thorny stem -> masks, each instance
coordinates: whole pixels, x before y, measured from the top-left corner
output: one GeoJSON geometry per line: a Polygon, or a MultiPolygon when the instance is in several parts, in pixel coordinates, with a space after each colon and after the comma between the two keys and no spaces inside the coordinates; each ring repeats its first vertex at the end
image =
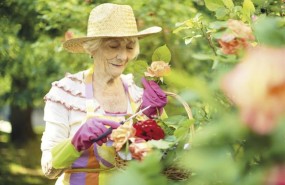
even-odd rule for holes
{"type": "Polygon", "coordinates": [[[204,30],[204,26],[202,22],[201,23],[201,28],[200,28],[202,32],[203,35],[206,39],[209,44],[209,45],[213,51],[215,55],[216,57],[217,55],[217,54],[214,46],[211,40],[209,35],[206,34],[204,30]]]}

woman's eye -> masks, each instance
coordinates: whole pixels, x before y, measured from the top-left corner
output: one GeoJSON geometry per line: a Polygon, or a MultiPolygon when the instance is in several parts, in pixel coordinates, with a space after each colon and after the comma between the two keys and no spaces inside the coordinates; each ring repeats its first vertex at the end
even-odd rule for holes
{"type": "Polygon", "coordinates": [[[126,48],[130,50],[134,49],[134,45],[132,44],[128,44],[130,45],[126,45],[126,48]]]}
{"type": "Polygon", "coordinates": [[[118,48],[118,45],[109,45],[109,47],[114,49],[118,48]]]}

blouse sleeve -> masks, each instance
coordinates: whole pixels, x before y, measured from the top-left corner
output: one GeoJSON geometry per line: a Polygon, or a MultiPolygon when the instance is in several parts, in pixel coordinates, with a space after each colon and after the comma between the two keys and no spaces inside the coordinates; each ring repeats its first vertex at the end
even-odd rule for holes
{"type": "Polygon", "coordinates": [[[45,130],[43,133],[41,146],[42,154],[41,163],[42,169],[45,175],[49,178],[57,178],[63,171],[63,169],[54,169],[52,166],[52,156],[51,151],[53,147],[65,140],[69,138],[70,133],[69,118],[69,111],[64,105],[64,101],[68,102],[68,100],[64,100],[59,88],[53,86],[49,92],[44,98],[46,102],[44,110],[44,120],[46,124],[45,126],[45,130]]]}
{"type": "Polygon", "coordinates": [[[83,100],[84,98],[83,85],[82,77],[83,79],[83,72],[78,73],[73,75],[68,74],[60,80],[52,83],[52,87],[49,91],[44,98],[45,102],[44,115],[44,120],[46,124],[44,134],[43,132],[41,147],[42,153],[42,157],[41,161],[42,169],[45,175],[49,178],[56,178],[62,173],[64,169],[57,169],[53,168],[53,161],[52,150],[61,144],[65,142],[70,139],[71,135],[71,111],[85,111],[85,104],[83,100]]]}

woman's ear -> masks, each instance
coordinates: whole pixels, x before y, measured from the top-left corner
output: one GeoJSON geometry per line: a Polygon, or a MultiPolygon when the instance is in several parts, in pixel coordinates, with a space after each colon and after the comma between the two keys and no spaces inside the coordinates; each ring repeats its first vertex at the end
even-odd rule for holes
{"type": "Polygon", "coordinates": [[[97,50],[93,50],[91,53],[91,58],[95,58],[94,57],[97,52],[97,50]]]}

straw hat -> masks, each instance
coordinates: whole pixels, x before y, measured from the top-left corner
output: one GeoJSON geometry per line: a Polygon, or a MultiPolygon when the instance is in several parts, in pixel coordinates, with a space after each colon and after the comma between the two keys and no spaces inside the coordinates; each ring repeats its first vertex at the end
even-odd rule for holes
{"type": "Polygon", "coordinates": [[[109,3],[105,3],[98,6],[94,8],[91,12],[89,16],[87,32],[87,36],[85,37],[76,38],[68,40],[63,43],[63,47],[70,52],[75,53],[85,53],[84,49],[81,45],[85,42],[96,38],[117,37],[137,37],[141,38],[145,36],[160,32],[162,30],[161,27],[154,26],[138,32],[136,22],[133,11],[131,7],[127,5],[118,5],[109,3]]]}

